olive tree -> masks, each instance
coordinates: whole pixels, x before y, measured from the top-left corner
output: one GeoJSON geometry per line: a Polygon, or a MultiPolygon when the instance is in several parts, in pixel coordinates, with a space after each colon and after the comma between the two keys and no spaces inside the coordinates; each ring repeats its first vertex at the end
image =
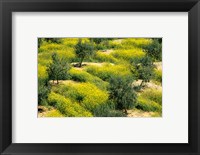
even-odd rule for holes
{"type": "Polygon", "coordinates": [[[134,60],[134,62],[132,62],[132,66],[131,70],[133,74],[134,78],[138,79],[136,80],[140,79],[142,80],[140,85],[140,89],[143,86],[144,82],[148,82],[153,78],[154,74],[154,69],[155,67],[153,63],[152,58],[148,57],[150,56],[146,56],[142,58],[137,60],[134,60]]]}
{"type": "Polygon", "coordinates": [[[147,54],[149,56],[153,59],[157,61],[161,61],[162,59],[162,39],[160,38],[155,38],[157,39],[152,39],[152,43],[144,46],[144,48],[143,46],[144,50],[147,54]]]}
{"type": "Polygon", "coordinates": [[[79,39],[79,40],[76,46],[75,47],[75,52],[77,56],[80,60],[79,63],[79,67],[82,67],[82,63],[85,57],[89,56],[94,54],[94,46],[92,41],[88,42],[83,42],[82,39],[79,39]]]}
{"type": "Polygon", "coordinates": [[[132,85],[133,79],[131,77],[119,76],[113,76],[115,77],[111,77],[110,82],[110,86],[109,90],[110,94],[110,99],[115,103],[116,107],[116,109],[123,110],[124,110],[127,115],[127,109],[134,107],[134,105],[136,102],[136,93],[132,85]]]}
{"type": "Polygon", "coordinates": [[[67,78],[68,76],[68,72],[70,68],[70,66],[68,62],[64,59],[63,58],[59,58],[57,54],[55,53],[53,53],[52,56],[52,63],[49,64],[47,70],[49,78],[49,80],[53,80],[53,84],[55,79],[56,80],[58,85],[59,81],[59,80],[63,80],[67,78]]]}

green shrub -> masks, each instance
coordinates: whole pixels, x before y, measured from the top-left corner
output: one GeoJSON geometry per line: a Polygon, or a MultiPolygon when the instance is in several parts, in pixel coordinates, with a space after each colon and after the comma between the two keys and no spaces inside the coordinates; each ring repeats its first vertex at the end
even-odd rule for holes
{"type": "Polygon", "coordinates": [[[159,39],[153,39],[153,42],[152,43],[145,46],[143,48],[146,53],[155,60],[157,61],[161,61],[162,59],[162,43],[160,43],[159,39]]]}
{"type": "Polygon", "coordinates": [[[51,92],[48,97],[48,102],[49,100],[50,105],[54,106],[64,115],[70,117],[91,117],[92,115],[91,113],[86,110],[81,106],[77,103],[76,102],[72,102],[70,99],[66,98],[63,96],[62,95],[51,92]]]}
{"type": "Polygon", "coordinates": [[[109,41],[114,39],[112,38],[91,38],[90,40],[95,43],[95,49],[97,50],[101,50],[110,49],[111,48],[109,44],[110,42],[109,41]]]}
{"type": "Polygon", "coordinates": [[[47,101],[46,101],[51,88],[50,87],[49,82],[48,84],[48,79],[44,79],[38,78],[38,104],[41,105],[48,105],[47,101]]]}
{"type": "Polygon", "coordinates": [[[108,104],[103,104],[105,105],[101,105],[97,107],[94,111],[94,116],[97,117],[126,117],[126,116],[122,111],[118,110],[116,110],[113,108],[108,104]]]}

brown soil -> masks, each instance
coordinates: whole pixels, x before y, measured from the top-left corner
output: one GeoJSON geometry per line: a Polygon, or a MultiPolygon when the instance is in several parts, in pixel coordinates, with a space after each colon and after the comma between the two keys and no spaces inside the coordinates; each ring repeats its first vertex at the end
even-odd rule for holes
{"type": "Polygon", "coordinates": [[[126,116],[131,117],[153,117],[151,116],[155,113],[153,112],[146,112],[141,110],[135,109],[131,109],[133,110],[128,110],[128,115],[126,116]]]}
{"type": "Polygon", "coordinates": [[[162,70],[162,62],[154,62],[154,64],[158,70],[162,70]]]}

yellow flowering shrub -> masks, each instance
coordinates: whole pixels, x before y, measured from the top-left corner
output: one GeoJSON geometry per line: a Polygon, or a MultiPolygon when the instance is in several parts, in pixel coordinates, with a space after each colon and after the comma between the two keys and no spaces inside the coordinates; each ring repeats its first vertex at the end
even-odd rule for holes
{"type": "Polygon", "coordinates": [[[66,98],[70,98],[72,101],[77,102],[86,109],[92,111],[100,105],[105,104],[107,101],[109,96],[107,91],[103,90],[100,89],[93,84],[89,83],[70,83],[66,85],[60,85],[59,88],[54,88],[54,91],[66,97],[66,98]]]}
{"type": "Polygon", "coordinates": [[[70,117],[88,117],[92,116],[92,114],[84,108],[83,107],[78,104],[80,103],[73,102],[68,98],[66,98],[63,96],[59,94],[57,94],[53,92],[51,92],[48,97],[48,100],[50,104],[54,106],[64,115],[70,117]]]}
{"type": "Polygon", "coordinates": [[[107,87],[108,85],[109,84],[98,77],[94,76],[83,70],[79,70],[72,68],[71,68],[69,72],[69,74],[72,80],[82,82],[89,82],[95,85],[99,88],[105,90],[107,87]]]}
{"type": "Polygon", "coordinates": [[[152,111],[161,112],[162,108],[162,92],[161,90],[151,89],[147,89],[142,92],[141,93],[138,97],[137,108],[140,109],[141,109],[145,111],[152,111]]]}
{"type": "Polygon", "coordinates": [[[42,79],[46,79],[48,76],[46,70],[46,66],[43,66],[39,64],[38,67],[38,78],[42,79]]]}
{"type": "Polygon", "coordinates": [[[140,95],[141,97],[146,99],[151,100],[155,102],[160,104],[161,106],[162,102],[162,91],[157,89],[147,89],[143,91],[140,95]]]}
{"type": "Polygon", "coordinates": [[[119,61],[117,59],[110,54],[106,54],[102,52],[98,51],[99,52],[96,52],[94,59],[99,61],[100,62],[109,62],[113,63],[119,61]]]}
{"type": "Polygon", "coordinates": [[[78,42],[78,38],[65,38],[61,39],[63,44],[66,46],[70,47],[74,47],[78,42]]]}
{"type": "Polygon", "coordinates": [[[118,58],[126,60],[131,60],[135,58],[141,58],[145,56],[145,52],[140,48],[135,48],[131,49],[120,49],[116,50],[112,53],[111,54],[116,58],[118,58]]]}
{"type": "Polygon", "coordinates": [[[73,60],[76,56],[74,52],[74,49],[72,48],[67,48],[63,50],[58,50],[54,52],[57,53],[60,58],[66,59],[66,61],[71,62],[69,61],[73,60]]]}
{"type": "Polygon", "coordinates": [[[86,69],[87,72],[93,75],[97,76],[102,79],[104,80],[108,80],[113,76],[131,76],[131,72],[130,71],[129,66],[125,65],[118,65],[106,64],[100,67],[98,66],[88,66],[86,69]]]}
{"type": "Polygon", "coordinates": [[[123,40],[122,40],[121,44],[123,48],[130,49],[131,48],[138,47],[142,47],[146,45],[148,45],[152,43],[152,39],[138,38],[128,38],[123,40]]]}
{"type": "Polygon", "coordinates": [[[162,69],[155,69],[154,72],[154,80],[160,83],[162,83],[162,69]]]}
{"type": "Polygon", "coordinates": [[[63,45],[62,44],[52,43],[47,42],[43,44],[42,43],[42,47],[41,45],[39,49],[38,48],[40,54],[42,52],[52,51],[59,50],[63,49],[63,45]]]}
{"type": "Polygon", "coordinates": [[[47,111],[44,116],[45,117],[64,117],[64,116],[59,110],[55,109],[49,111],[47,111]]]}
{"type": "Polygon", "coordinates": [[[146,99],[139,97],[138,98],[138,102],[136,106],[136,108],[141,109],[144,111],[155,111],[160,112],[162,110],[162,106],[159,104],[151,100],[146,99]]]}

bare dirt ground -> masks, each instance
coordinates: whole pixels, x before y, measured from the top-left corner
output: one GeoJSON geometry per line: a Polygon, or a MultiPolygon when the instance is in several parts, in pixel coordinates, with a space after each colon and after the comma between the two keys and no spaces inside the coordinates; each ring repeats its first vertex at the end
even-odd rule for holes
{"type": "Polygon", "coordinates": [[[145,112],[137,109],[133,109],[131,110],[126,111],[128,112],[127,118],[128,117],[153,117],[151,116],[155,113],[153,112],[145,112]]]}
{"type": "MultiPolygon", "coordinates": [[[[78,83],[76,81],[70,80],[59,80],[59,84],[65,84],[74,83],[78,83]]],[[[56,86],[57,85],[57,81],[54,81],[54,84],[52,80],[51,80],[49,81],[51,85],[55,85],[56,86]]]]}
{"type": "MultiPolygon", "coordinates": [[[[158,90],[162,90],[162,86],[160,85],[158,85],[154,83],[151,81],[146,83],[145,84],[145,89],[148,88],[157,89],[158,90]]],[[[134,81],[133,84],[135,86],[139,86],[141,84],[142,80],[136,80],[138,81],[134,81]]]]}
{"type": "MultiPolygon", "coordinates": [[[[82,67],[73,67],[78,70],[84,70],[82,69],[86,66],[99,66],[100,67],[104,64],[106,63],[101,63],[97,62],[99,63],[91,62],[83,62],[82,65],[82,67]]],[[[71,63],[71,65],[75,65],[79,63],[77,62],[73,63],[71,63]]]]}
{"type": "Polygon", "coordinates": [[[162,70],[162,62],[154,62],[154,64],[158,70],[162,70]]]}

